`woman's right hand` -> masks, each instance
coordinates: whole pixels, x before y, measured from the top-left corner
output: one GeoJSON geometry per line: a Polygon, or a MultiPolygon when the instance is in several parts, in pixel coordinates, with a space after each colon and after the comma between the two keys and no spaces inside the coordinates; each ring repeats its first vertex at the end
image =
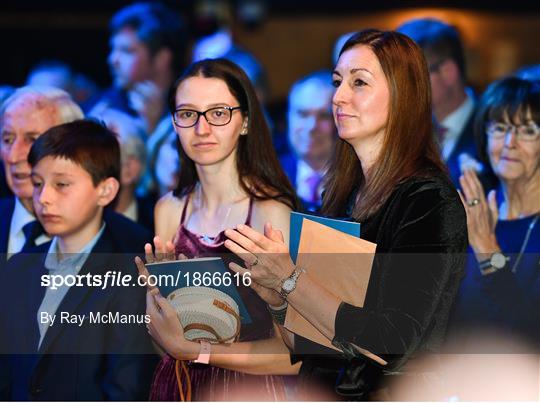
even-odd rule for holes
{"type": "MultiPolygon", "coordinates": [[[[283,305],[285,301],[278,292],[272,289],[265,287],[257,282],[252,280],[251,283],[251,288],[258,294],[260,298],[272,307],[278,307],[283,305]]],[[[271,240],[276,242],[285,243],[283,235],[281,231],[274,229],[272,226],[268,225],[265,228],[265,235],[271,240]]],[[[241,272],[246,269],[235,263],[230,263],[230,268],[236,272],[241,272]]],[[[252,266],[246,263],[247,267],[248,265],[250,271],[252,266]]],[[[243,272],[247,274],[251,274],[248,270],[243,272]]]]}
{"type": "Polygon", "coordinates": [[[478,260],[481,261],[489,258],[492,253],[500,251],[500,247],[496,238],[495,232],[495,228],[498,218],[498,209],[494,190],[490,191],[487,200],[484,194],[484,189],[475,171],[471,170],[465,170],[459,180],[462,189],[459,193],[467,215],[467,222],[469,242],[475,253],[478,260]]]}

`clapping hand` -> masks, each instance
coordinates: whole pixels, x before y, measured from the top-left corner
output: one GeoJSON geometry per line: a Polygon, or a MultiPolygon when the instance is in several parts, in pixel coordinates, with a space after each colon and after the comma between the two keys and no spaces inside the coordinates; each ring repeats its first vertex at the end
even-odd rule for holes
{"type": "Polygon", "coordinates": [[[462,190],[459,194],[466,211],[469,242],[475,253],[479,261],[487,259],[493,253],[500,250],[495,233],[495,228],[498,218],[498,210],[495,190],[490,191],[487,198],[484,195],[484,189],[475,171],[471,170],[465,170],[463,174],[459,179],[462,190]]]}
{"type": "Polygon", "coordinates": [[[267,223],[264,228],[264,235],[245,225],[238,225],[236,230],[226,230],[225,235],[229,238],[224,245],[243,260],[249,270],[233,262],[228,266],[234,271],[244,275],[248,275],[252,278],[251,286],[265,302],[273,306],[282,305],[283,300],[277,291],[281,288],[281,281],[294,271],[294,265],[289,256],[289,252],[282,235],[281,231],[274,229],[271,224],[267,223]]]}
{"type": "MultiPolygon", "coordinates": [[[[136,256],[135,260],[138,270],[139,276],[144,278],[147,287],[146,304],[146,313],[150,319],[147,328],[149,333],[156,343],[168,353],[178,359],[186,358],[184,352],[188,350],[187,342],[184,336],[184,332],[176,311],[168,301],[160,294],[159,290],[149,279],[149,273],[142,259],[136,256]]],[[[154,239],[154,251],[150,243],[145,244],[145,259],[147,263],[170,261],[175,259],[175,253],[174,246],[170,240],[165,243],[157,235],[154,239]]],[[[185,255],[180,255],[178,259],[185,259],[185,255]]]]}

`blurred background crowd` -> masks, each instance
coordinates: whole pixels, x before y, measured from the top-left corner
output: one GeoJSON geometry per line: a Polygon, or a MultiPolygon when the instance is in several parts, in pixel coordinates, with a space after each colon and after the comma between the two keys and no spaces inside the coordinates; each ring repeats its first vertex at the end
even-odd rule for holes
{"type": "MultiPolygon", "coordinates": [[[[88,116],[101,120],[120,137],[122,164],[121,189],[115,209],[154,232],[154,206],[159,198],[176,187],[179,172],[178,141],[170,116],[169,89],[186,65],[202,59],[223,57],[241,66],[254,85],[273,135],[274,148],[306,211],[317,211],[321,204],[322,180],[337,134],[332,113],[332,70],[342,46],[352,33],[367,28],[400,31],[415,40],[423,50],[431,79],[434,134],[454,185],[461,191],[467,214],[471,257],[455,308],[454,326],[480,324],[520,334],[528,342],[538,343],[540,290],[539,271],[540,207],[540,52],[536,43],[540,37],[540,7],[529,2],[462,2],[390,1],[386,2],[250,0],[203,0],[148,2],[108,1],[97,0],[84,2],[31,0],[1,3],[0,24],[4,57],[0,66],[0,104],[4,112],[21,108],[20,132],[31,133],[32,118],[22,103],[10,98],[20,86],[53,87],[66,91],[88,116]],[[504,252],[503,263],[497,262],[493,250],[504,252]]],[[[13,180],[4,174],[19,162],[3,139],[0,197],[13,197],[13,180]]]]}

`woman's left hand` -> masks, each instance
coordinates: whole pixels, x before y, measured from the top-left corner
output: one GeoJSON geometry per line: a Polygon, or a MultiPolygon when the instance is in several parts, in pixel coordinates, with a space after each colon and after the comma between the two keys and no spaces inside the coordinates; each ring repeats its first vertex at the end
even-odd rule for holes
{"type": "Polygon", "coordinates": [[[230,268],[237,272],[249,274],[254,282],[268,289],[276,291],[280,291],[282,280],[288,277],[295,269],[294,265],[289,255],[289,251],[284,241],[280,231],[274,229],[270,223],[266,223],[264,229],[264,235],[258,232],[246,225],[238,225],[236,230],[226,230],[225,234],[229,239],[225,242],[225,246],[243,260],[250,269],[248,270],[243,268],[231,262],[230,268]]]}
{"type": "Polygon", "coordinates": [[[484,194],[484,190],[482,185],[476,174],[473,170],[465,170],[463,174],[460,178],[460,184],[463,191],[459,193],[466,211],[469,242],[475,253],[480,260],[484,260],[485,256],[500,250],[495,233],[495,228],[498,218],[498,209],[494,190],[490,191],[487,200],[484,194]]]}
{"type": "Polygon", "coordinates": [[[150,321],[147,325],[148,332],[155,341],[170,355],[177,359],[183,360],[195,358],[189,354],[189,342],[185,339],[183,329],[175,310],[169,302],[160,294],[158,289],[147,290],[147,304],[146,313],[149,317],[150,321]]]}

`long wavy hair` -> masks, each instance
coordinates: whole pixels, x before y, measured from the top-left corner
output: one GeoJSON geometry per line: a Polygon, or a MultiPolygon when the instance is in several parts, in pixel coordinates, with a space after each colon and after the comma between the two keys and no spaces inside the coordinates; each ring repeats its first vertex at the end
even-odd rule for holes
{"type": "MultiPolygon", "coordinates": [[[[168,99],[168,105],[172,115],[176,108],[176,92],[181,83],[191,77],[217,78],[223,80],[232,94],[239,103],[244,117],[248,118],[247,134],[239,137],[236,156],[236,165],[242,189],[251,197],[258,200],[275,199],[285,204],[295,211],[299,208],[299,203],[292,186],[281,166],[272,143],[271,134],[254,89],[249,79],[242,69],[232,62],[225,59],[205,59],[190,65],[171,87],[168,99]]],[[[199,180],[194,161],[190,159],[181,146],[178,147],[181,166],[178,185],[174,192],[175,196],[182,197],[192,192],[199,180]]]]}
{"type": "Polygon", "coordinates": [[[349,49],[358,46],[368,46],[373,52],[380,63],[388,84],[390,97],[387,126],[380,154],[366,179],[359,160],[352,146],[343,140],[338,138],[334,155],[329,165],[328,173],[325,179],[325,190],[322,213],[329,215],[342,215],[345,211],[351,195],[351,191],[359,189],[359,196],[352,210],[352,217],[360,222],[377,211],[387,199],[396,186],[411,176],[431,176],[434,169],[447,173],[433,135],[432,121],[430,80],[426,62],[421,49],[408,36],[392,31],[384,31],[369,29],[354,34],[344,45],[340,52],[340,56],[349,49]]]}

